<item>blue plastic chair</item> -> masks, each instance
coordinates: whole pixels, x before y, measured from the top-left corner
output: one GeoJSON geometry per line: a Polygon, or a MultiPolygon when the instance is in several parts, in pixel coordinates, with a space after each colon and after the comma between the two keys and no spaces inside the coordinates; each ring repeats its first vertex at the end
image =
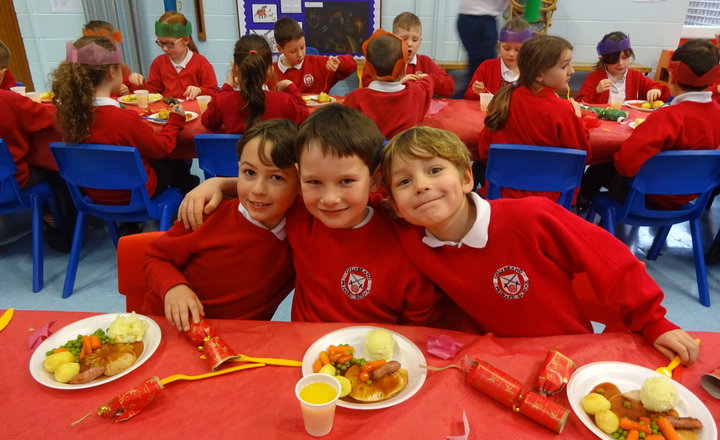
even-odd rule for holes
{"type": "Polygon", "coordinates": [[[319,53],[318,49],[314,47],[306,46],[306,55],[319,55],[319,53]]]}
{"type": "Polygon", "coordinates": [[[44,282],[43,278],[43,207],[48,204],[59,227],[63,227],[62,222],[52,190],[49,184],[45,182],[41,182],[25,190],[21,189],[15,177],[16,166],[6,143],[4,139],[0,139],[0,214],[7,214],[32,209],[32,244],[33,266],[33,279],[32,286],[33,292],[39,292],[43,287],[44,282]]]}
{"type": "Polygon", "coordinates": [[[67,298],[72,294],[84,236],[86,215],[91,215],[104,220],[114,244],[117,248],[119,234],[116,222],[141,222],[153,219],[159,220],[159,230],[164,231],[171,227],[172,217],[179,207],[182,197],[178,189],[168,188],[152,200],[145,186],[147,175],[136,147],[90,144],[68,144],[57,142],[50,146],[61,175],[65,179],[78,212],[62,297],[67,298]],[[119,190],[130,190],[132,200],[126,205],[107,205],[95,203],[81,191],[83,187],[96,189],[119,190]]]}
{"type": "Polygon", "coordinates": [[[206,179],[219,176],[226,177],[238,177],[238,160],[236,145],[241,136],[240,134],[197,134],[194,139],[200,169],[203,170],[206,179]]]}
{"type": "Polygon", "coordinates": [[[624,203],[620,203],[607,193],[600,193],[593,197],[586,218],[592,222],[598,213],[602,219],[602,226],[612,234],[615,234],[615,223],[621,223],[639,226],[654,226],[660,228],[647,255],[647,260],[656,260],[672,225],[689,221],[692,240],[700,303],[709,308],[710,303],[700,226],[700,218],[707,204],[712,191],[720,182],[720,151],[712,150],[677,150],[661,152],[649,159],[641,168],[637,175],[629,181],[630,190],[624,203]],[[659,210],[648,207],[645,200],[646,194],[675,195],[700,194],[696,199],[674,210],[659,210]]]}
{"type": "Polygon", "coordinates": [[[493,200],[501,197],[501,188],[509,188],[530,191],[561,193],[558,203],[567,209],[571,207],[575,189],[580,185],[585,164],[586,152],[581,150],[567,148],[506,144],[490,144],[485,176],[488,184],[487,198],[493,200]]]}

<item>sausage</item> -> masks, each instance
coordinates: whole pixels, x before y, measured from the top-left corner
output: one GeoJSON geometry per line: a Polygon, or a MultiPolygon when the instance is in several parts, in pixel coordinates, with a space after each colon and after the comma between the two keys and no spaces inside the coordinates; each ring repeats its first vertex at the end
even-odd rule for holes
{"type": "Polygon", "coordinates": [[[103,375],[105,367],[96,366],[88,369],[78,374],[71,379],[68,383],[75,384],[81,384],[88,383],[97,378],[103,375]]]}
{"type": "Polygon", "coordinates": [[[689,417],[665,417],[675,429],[683,429],[698,430],[703,428],[703,425],[701,421],[695,418],[689,417]]]}
{"type": "Polygon", "coordinates": [[[393,373],[400,369],[401,364],[397,361],[390,361],[380,366],[376,369],[372,371],[371,376],[373,380],[377,380],[385,376],[393,373]]]}

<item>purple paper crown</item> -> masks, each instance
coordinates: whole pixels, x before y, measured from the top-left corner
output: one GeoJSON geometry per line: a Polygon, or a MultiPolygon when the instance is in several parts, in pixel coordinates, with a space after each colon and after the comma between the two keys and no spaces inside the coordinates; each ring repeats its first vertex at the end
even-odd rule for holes
{"type": "Polygon", "coordinates": [[[118,46],[114,43],[115,50],[111,51],[106,49],[94,42],[91,42],[80,48],[75,47],[74,43],[71,41],[66,44],[66,61],[69,62],[90,65],[97,65],[122,64],[122,54],[118,46]]]}
{"type": "Polygon", "coordinates": [[[597,53],[602,56],[612,53],[619,52],[631,49],[630,39],[628,35],[627,37],[619,41],[615,41],[608,39],[604,41],[599,42],[596,47],[597,53]]]}
{"type": "Polygon", "coordinates": [[[517,31],[506,29],[501,29],[499,39],[499,41],[503,42],[512,43],[523,43],[534,35],[534,32],[530,28],[526,28],[521,31],[517,31]]]}

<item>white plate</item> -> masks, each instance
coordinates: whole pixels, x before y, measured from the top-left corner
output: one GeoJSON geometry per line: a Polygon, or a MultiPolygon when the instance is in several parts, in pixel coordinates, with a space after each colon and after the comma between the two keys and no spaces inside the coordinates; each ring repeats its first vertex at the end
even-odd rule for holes
{"type": "Polygon", "coordinates": [[[637,110],[645,112],[652,112],[656,110],[658,109],[656,108],[647,109],[645,108],[641,108],[640,105],[648,101],[644,100],[628,100],[624,102],[624,106],[625,105],[636,110],[637,110]]]}
{"type": "Polygon", "coordinates": [[[48,387],[59,389],[80,389],[99,386],[117,379],[131,372],[149,359],[158,348],[161,338],[161,331],[157,323],[147,316],[137,314],[135,315],[149,324],[142,340],[144,344],[142,353],[133,365],[127,369],[115,375],[94,380],[85,384],[67,384],[54,381],[54,375],[43,368],[42,364],[46,356],[46,352],[63,345],[70,340],[75,339],[79,334],[88,335],[99,329],[106,331],[112,322],[120,315],[129,315],[127,314],[104,314],[83,319],[68,325],[57,331],[41,343],[36,349],[30,359],[29,364],[30,373],[37,382],[48,387]]]}
{"type": "Polygon", "coordinates": [[[315,94],[313,95],[304,95],[303,98],[307,105],[311,107],[323,106],[324,105],[333,103],[337,101],[336,97],[330,96],[329,95],[330,101],[328,102],[319,102],[318,99],[319,95],[315,94]]]}
{"type": "MultiPolygon", "coordinates": [[[[132,95],[126,95],[119,98],[118,101],[124,104],[131,105],[138,105],[137,101],[131,101],[127,100],[129,96],[134,96],[134,94],[130,94],[132,95]]],[[[148,103],[154,103],[159,101],[163,99],[163,96],[160,94],[149,94],[148,97],[148,103]]]]}
{"type": "MultiPolygon", "coordinates": [[[[404,336],[392,331],[388,330],[396,343],[392,359],[400,362],[402,368],[408,370],[408,383],[405,389],[393,397],[381,402],[365,404],[348,402],[341,400],[337,400],[337,406],[348,408],[367,410],[391,407],[405,401],[414,395],[423,385],[428,371],[419,367],[426,364],[426,360],[420,349],[411,341],[404,336]]],[[[329,345],[348,344],[354,347],[354,357],[359,358],[365,357],[364,344],[367,331],[380,327],[364,326],[353,326],[331,332],[321,337],[310,346],[303,357],[302,366],[302,372],[304,376],[312,373],[312,365],[318,358],[320,352],[327,349],[329,345]]]]}
{"type": "MultiPolygon", "coordinates": [[[[194,120],[198,118],[198,113],[190,111],[186,111],[185,113],[191,115],[191,117],[187,118],[185,122],[189,122],[194,120]]],[[[154,123],[162,125],[166,124],[166,122],[165,121],[161,122],[156,120],[149,119],[148,121],[154,123]]],[[[150,118],[160,119],[158,117],[158,113],[154,113],[148,116],[150,118]]]]}
{"type": "MultiPolygon", "coordinates": [[[[597,437],[608,440],[613,438],[599,429],[582,407],[582,398],[586,395],[597,385],[604,382],[612,382],[623,393],[640,389],[645,380],[649,378],[659,376],[659,373],[641,366],[620,362],[598,362],[586,365],[576,370],[572,376],[567,386],[567,396],[573,410],[579,418],[597,437]]],[[[711,414],[704,404],[690,391],[682,385],[671,379],[679,395],[679,401],[675,408],[681,416],[698,418],[702,423],[704,428],[700,431],[699,440],[717,440],[717,429],[711,414]]]]}

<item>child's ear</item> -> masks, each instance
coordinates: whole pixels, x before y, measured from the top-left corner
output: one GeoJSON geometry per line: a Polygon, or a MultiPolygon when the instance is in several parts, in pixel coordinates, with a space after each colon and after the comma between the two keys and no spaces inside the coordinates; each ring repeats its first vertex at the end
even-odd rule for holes
{"type": "Polygon", "coordinates": [[[382,179],[379,165],[371,175],[370,178],[370,192],[373,193],[377,192],[380,188],[382,183],[382,179]]]}
{"type": "Polygon", "coordinates": [[[463,173],[462,178],[462,183],[463,193],[467,194],[474,190],[474,180],[471,168],[467,167],[463,173]]]}

